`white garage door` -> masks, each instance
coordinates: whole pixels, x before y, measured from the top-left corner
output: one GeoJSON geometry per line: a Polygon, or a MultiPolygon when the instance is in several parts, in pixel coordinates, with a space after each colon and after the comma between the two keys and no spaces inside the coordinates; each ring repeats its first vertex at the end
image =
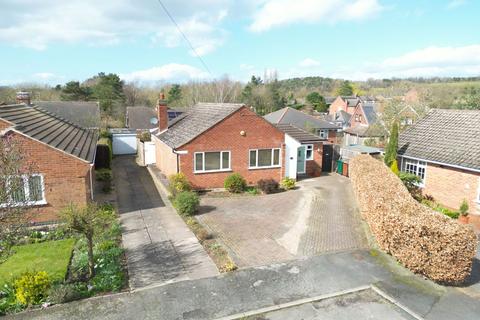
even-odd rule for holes
{"type": "Polygon", "coordinates": [[[114,155],[118,155],[137,154],[137,147],[136,134],[132,133],[114,133],[112,136],[112,146],[114,155]]]}

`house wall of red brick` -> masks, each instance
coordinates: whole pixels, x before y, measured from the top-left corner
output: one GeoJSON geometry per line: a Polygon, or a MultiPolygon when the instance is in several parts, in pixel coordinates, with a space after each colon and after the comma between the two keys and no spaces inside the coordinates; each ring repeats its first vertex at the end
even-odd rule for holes
{"type": "Polygon", "coordinates": [[[329,142],[334,144],[337,143],[337,130],[329,130],[328,133],[328,140],[329,142]]]}
{"type": "Polygon", "coordinates": [[[339,95],[330,106],[329,109],[329,114],[332,115],[336,114],[336,112],[343,110],[343,111],[348,112],[347,109],[348,109],[347,104],[339,95]]]}
{"type": "Polygon", "coordinates": [[[45,197],[47,204],[30,209],[28,216],[31,221],[38,222],[54,221],[58,219],[58,212],[71,203],[79,205],[85,205],[91,198],[90,175],[90,170],[91,166],[87,163],[60,151],[17,133],[13,133],[14,139],[18,140],[23,149],[22,151],[27,155],[27,162],[31,163],[31,173],[37,173],[43,175],[45,191],[45,197]]]}
{"type": "Polygon", "coordinates": [[[222,121],[190,142],[177,149],[188,153],[179,156],[180,167],[180,171],[184,173],[193,186],[198,189],[219,188],[223,188],[225,178],[231,173],[236,172],[242,175],[246,180],[249,185],[254,185],[261,179],[266,179],[270,178],[279,181],[284,177],[285,150],[284,139],[284,133],[250,110],[244,107],[222,121]],[[194,173],[194,152],[205,152],[206,151],[231,151],[231,171],[225,172],[199,173],[194,173]],[[266,148],[281,148],[281,157],[280,161],[281,167],[277,168],[255,169],[249,169],[249,149],[264,149],[266,148]],[[241,135],[242,130],[246,135],[241,135]]]}
{"type": "Polygon", "coordinates": [[[367,125],[368,125],[368,123],[363,111],[363,108],[359,105],[355,110],[352,115],[350,122],[350,127],[354,127],[360,124],[367,125]],[[358,117],[358,122],[357,119],[357,115],[358,117]]]}
{"type": "Polygon", "coordinates": [[[425,179],[425,187],[423,191],[426,194],[433,196],[435,200],[444,205],[453,209],[458,209],[465,198],[469,203],[470,213],[474,214],[475,213],[480,214],[480,206],[476,201],[478,193],[480,180],[480,173],[473,172],[439,165],[430,163],[427,164],[425,179]]]}
{"type": "Polygon", "coordinates": [[[319,142],[321,143],[315,143],[313,146],[313,160],[307,160],[306,163],[306,175],[310,177],[317,177],[321,175],[322,171],[323,146],[323,143],[319,142]]]}
{"type": "Polygon", "coordinates": [[[2,131],[6,129],[7,128],[11,127],[12,125],[9,123],[0,119],[0,131],[2,131]]]}

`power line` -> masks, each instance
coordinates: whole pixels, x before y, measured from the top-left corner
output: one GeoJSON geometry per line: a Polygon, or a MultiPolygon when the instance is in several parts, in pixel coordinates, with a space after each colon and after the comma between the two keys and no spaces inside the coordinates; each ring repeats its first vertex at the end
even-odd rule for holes
{"type": "Polygon", "coordinates": [[[185,34],[184,34],[179,26],[175,20],[161,0],[157,0],[165,12],[177,29],[189,46],[195,55],[200,61],[203,66],[210,75],[213,76],[213,75],[208,67],[204,61],[201,57],[197,52],[192,44],[185,34]]]}

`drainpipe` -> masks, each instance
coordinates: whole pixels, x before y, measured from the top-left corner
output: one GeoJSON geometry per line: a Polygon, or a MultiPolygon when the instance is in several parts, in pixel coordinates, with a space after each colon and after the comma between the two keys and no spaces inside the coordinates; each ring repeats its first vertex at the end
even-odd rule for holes
{"type": "Polygon", "coordinates": [[[91,199],[93,202],[94,198],[93,183],[93,172],[94,164],[91,164],[90,167],[90,191],[91,199]]]}

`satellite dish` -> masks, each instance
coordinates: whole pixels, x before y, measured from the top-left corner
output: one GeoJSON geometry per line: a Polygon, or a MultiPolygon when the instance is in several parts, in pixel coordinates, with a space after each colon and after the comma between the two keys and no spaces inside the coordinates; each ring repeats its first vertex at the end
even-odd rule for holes
{"type": "Polygon", "coordinates": [[[154,117],[150,119],[150,123],[153,125],[159,124],[158,123],[158,119],[155,117],[154,117]]]}

